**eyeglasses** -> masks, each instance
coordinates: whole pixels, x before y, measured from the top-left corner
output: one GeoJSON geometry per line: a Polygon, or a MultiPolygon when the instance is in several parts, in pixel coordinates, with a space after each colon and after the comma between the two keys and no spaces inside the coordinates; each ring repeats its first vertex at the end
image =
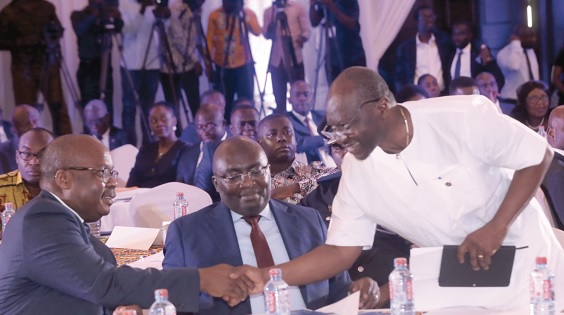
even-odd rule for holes
{"type": "Polygon", "coordinates": [[[33,159],[34,157],[38,159],[39,161],[40,157],[40,156],[43,152],[43,150],[39,151],[38,153],[26,152],[16,150],[23,161],[29,161],[33,159]]]}
{"type": "Polygon", "coordinates": [[[531,96],[526,99],[531,102],[536,103],[539,101],[548,101],[548,96],[546,95],[543,95],[539,96],[531,96]]]}
{"type": "Polygon", "coordinates": [[[117,171],[106,168],[99,170],[101,169],[97,169],[90,167],[66,167],[68,168],[63,168],[63,170],[69,170],[86,171],[90,171],[96,173],[97,175],[98,176],[102,178],[102,182],[107,183],[111,177],[112,178],[115,179],[114,180],[118,178],[119,172],[117,171]]]}
{"type": "Polygon", "coordinates": [[[247,171],[249,172],[234,175],[230,176],[220,176],[216,175],[215,177],[219,178],[229,185],[234,185],[239,184],[243,182],[245,177],[250,177],[248,178],[252,180],[259,179],[264,176],[269,169],[270,165],[271,164],[267,164],[267,165],[258,169],[247,171]]]}
{"type": "Polygon", "coordinates": [[[254,128],[257,126],[257,121],[255,120],[252,120],[248,121],[241,121],[237,123],[237,126],[242,129],[246,126],[248,125],[249,127],[254,128]]]}
{"type": "Polygon", "coordinates": [[[322,135],[329,139],[328,142],[329,145],[334,144],[338,138],[342,137],[349,132],[352,125],[359,116],[361,109],[367,104],[375,102],[379,102],[382,98],[376,98],[363,102],[357,109],[352,119],[348,123],[344,124],[339,124],[338,126],[334,126],[326,125],[321,132],[322,135]]]}
{"type": "Polygon", "coordinates": [[[210,123],[204,124],[198,124],[196,125],[196,129],[200,131],[209,131],[215,128],[216,128],[217,125],[215,123],[211,122],[210,123]]]}

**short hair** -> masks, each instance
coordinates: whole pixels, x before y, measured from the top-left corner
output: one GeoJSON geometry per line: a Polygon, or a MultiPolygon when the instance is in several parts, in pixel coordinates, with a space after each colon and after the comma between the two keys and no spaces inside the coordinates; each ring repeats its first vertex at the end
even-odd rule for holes
{"type": "Polygon", "coordinates": [[[239,98],[233,103],[235,107],[242,104],[251,103],[249,104],[253,105],[255,104],[253,99],[242,97],[240,98],[239,98]]]}
{"type": "MultiPolygon", "coordinates": [[[[527,111],[526,107],[527,103],[528,94],[535,89],[540,89],[544,91],[548,96],[548,88],[546,84],[541,81],[532,80],[527,82],[526,82],[517,88],[517,103],[510,113],[512,117],[524,123],[527,118],[527,111]]],[[[547,111],[547,116],[548,116],[550,111],[547,111]]]]}
{"type": "Polygon", "coordinates": [[[391,106],[395,105],[396,100],[393,94],[390,90],[386,82],[376,71],[363,67],[349,67],[342,72],[335,80],[330,89],[330,94],[338,86],[339,91],[342,91],[349,94],[353,94],[360,100],[380,99],[384,97],[388,98],[390,107],[391,106]]]}
{"type": "Polygon", "coordinates": [[[465,19],[458,19],[451,24],[451,30],[455,27],[453,26],[462,25],[468,26],[467,27],[470,33],[474,34],[474,27],[473,23],[469,20],[465,19]]]}
{"type": "Polygon", "coordinates": [[[148,111],[149,112],[155,108],[158,107],[165,107],[176,119],[176,115],[174,107],[170,102],[161,100],[156,102],[152,105],[150,107],[148,111]]]}
{"type": "Polygon", "coordinates": [[[425,98],[429,98],[429,96],[427,92],[421,87],[417,85],[413,84],[409,84],[404,86],[396,93],[396,100],[398,103],[402,103],[408,101],[417,95],[421,95],[425,97],[425,98]]]}
{"type": "Polygon", "coordinates": [[[461,76],[452,80],[449,85],[449,93],[450,95],[454,95],[457,89],[472,87],[476,87],[477,89],[477,86],[475,82],[471,77],[461,76]]]}
{"type": "Polygon", "coordinates": [[[419,12],[426,9],[432,10],[434,13],[434,10],[432,6],[424,4],[424,5],[417,6],[414,12],[414,19],[417,20],[418,20],[419,16],[419,12]]]}
{"type": "Polygon", "coordinates": [[[86,112],[92,110],[97,110],[99,115],[102,117],[109,113],[108,112],[106,104],[102,100],[98,99],[93,99],[88,102],[84,108],[84,112],[86,112]]]}
{"type": "Polygon", "coordinates": [[[220,95],[224,96],[222,92],[221,92],[217,90],[211,89],[202,93],[200,96],[201,99],[208,97],[210,97],[216,94],[220,94],[220,95]]]}
{"type": "Polygon", "coordinates": [[[236,104],[231,111],[230,116],[230,118],[232,118],[235,112],[239,111],[240,110],[244,110],[248,109],[253,110],[260,116],[260,114],[258,110],[257,110],[255,106],[248,104],[243,103],[241,104],[236,104]]]}
{"type": "Polygon", "coordinates": [[[432,75],[427,73],[428,74],[424,74],[418,78],[417,82],[418,83],[416,84],[420,86],[425,78],[430,77],[432,77],[436,79],[437,80],[437,78],[436,78],[432,75]]]}
{"type": "Polygon", "coordinates": [[[258,126],[259,128],[265,123],[269,121],[276,120],[274,119],[284,118],[289,120],[288,116],[284,114],[280,113],[273,113],[265,117],[259,122],[258,126]]]}
{"type": "Polygon", "coordinates": [[[23,133],[22,136],[30,132],[41,133],[46,133],[52,137],[54,139],[56,138],[55,134],[49,130],[45,128],[41,127],[35,127],[23,133]]]}

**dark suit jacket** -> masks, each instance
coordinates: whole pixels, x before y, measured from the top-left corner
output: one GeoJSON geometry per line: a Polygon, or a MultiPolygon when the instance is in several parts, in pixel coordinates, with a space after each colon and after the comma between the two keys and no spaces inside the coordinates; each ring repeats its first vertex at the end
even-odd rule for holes
{"type": "MultiPolygon", "coordinates": [[[[357,280],[363,277],[370,277],[376,281],[381,286],[388,282],[388,277],[393,268],[393,259],[397,257],[409,257],[410,253],[410,244],[404,239],[392,232],[389,232],[379,226],[375,236],[372,248],[368,250],[364,250],[349,270],[349,274],[353,280],[357,280]]],[[[317,188],[301,200],[300,204],[318,210],[327,225],[329,225],[331,214],[328,206],[332,204],[335,196],[337,192],[341,176],[341,171],[319,179],[317,188]]]]}
{"type": "MultiPolygon", "coordinates": [[[[318,148],[325,145],[324,139],[320,136],[312,136],[310,131],[308,127],[301,122],[300,119],[292,112],[290,110],[287,114],[294,127],[294,131],[297,144],[297,152],[300,153],[305,152],[309,163],[316,161],[321,161],[321,157],[319,155],[318,148]]],[[[318,125],[325,115],[325,111],[311,110],[312,117],[315,124],[318,125]]]]}
{"type": "Polygon", "coordinates": [[[110,145],[109,149],[112,150],[126,144],[130,144],[135,145],[132,140],[129,136],[128,133],[121,129],[112,126],[110,129],[110,145]]]}
{"type": "Polygon", "coordinates": [[[190,185],[194,185],[194,181],[197,162],[200,152],[200,142],[185,149],[180,156],[178,161],[176,181],[185,183],[190,185]]]}
{"type": "Polygon", "coordinates": [[[13,138],[14,136],[11,128],[12,126],[10,122],[5,120],[2,120],[2,126],[4,129],[4,131],[8,139],[9,140],[13,138]]]}
{"type": "Polygon", "coordinates": [[[18,169],[18,166],[16,162],[15,154],[18,147],[19,141],[19,137],[14,137],[7,142],[0,143],[0,174],[4,174],[14,170],[18,169]]]}
{"type": "MultiPolygon", "coordinates": [[[[505,83],[505,80],[503,74],[498,65],[495,58],[490,61],[483,66],[479,57],[481,43],[475,40],[471,44],[470,66],[471,70],[471,75],[473,79],[480,73],[485,71],[491,73],[495,78],[498,85],[499,90],[501,90],[505,83]]],[[[448,85],[452,79],[450,72],[451,67],[454,60],[456,56],[456,47],[453,45],[449,54],[448,62],[447,67],[448,81],[445,81],[448,88],[448,85]]]]}
{"type": "Polygon", "coordinates": [[[184,142],[191,143],[195,144],[200,142],[200,140],[196,130],[195,125],[194,123],[190,123],[182,132],[180,139],[184,141],[184,142]]]}
{"type": "Polygon", "coordinates": [[[564,156],[557,152],[555,152],[550,166],[543,180],[541,188],[542,188],[555,217],[557,227],[564,230],[564,160],[564,156]]]}
{"type": "MultiPolygon", "coordinates": [[[[183,267],[207,267],[222,263],[238,266],[243,264],[235,230],[230,212],[226,205],[221,202],[209,206],[199,211],[176,220],[169,226],[165,247],[165,257],[163,264],[164,269],[183,267]]],[[[301,256],[325,242],[326,234],[326,228],[319,214],[312,209],[271,200],[270,206],[279,229],[290,259],[301,256]]],[[[306,306],[310,309],[315,309],[336,301],[346,296],[350,282],[348,275],[345,271],[334,278],[300,287],[306,306]]],[[[221,314],[242,315],[251,313],[251,309],[249,299],[231,309],[222,299],[214,299],[212,307],[208,309],[201,308],[200,314],[216,315],[221,314]]],[[[201,303],[205,304],[210,300],[206,296],[202,296],[201,303]]]]}
{"type": "Polygon", "coordinates": [[[194,178],[194,185],[202,189],[207,192],[210,196],[213,202],[217,202],[220,201],[220,195],[216,190],[213,184],[212,180],[213,170],[212,166],[214,153],[217,148],[222,140],[205,143],[203,147],[202,160],[196,167],[194,178]]]}
{"type": "MultiPolygon", "coordinates": [[[[416,39],[414,37],[402,43],[398,48],[396,56],[396,73],[395,75],[396,91],[398,91],[404,86],[408,84],[413,84],[414,82],[416,63],[416,39]]],[[[448,88],[446,84],[448,81],[448,62],[449,52],[452,46],[449,36],[445,33],[441,31],[435,31],[434,33],[440,57],[443,71],[443,79],[445,83],[445,87],[448,88]]]]}
{"type": "Polygon", "coordinates": [[[159,271],[154,269],[140,270],[125,266],[117,268],[111,254],[107,248],[97,241],[93,242],[81,220],[48,192],[42,191],[39,195],[17,211],[6,228],[0,252],[0,314],[37,314],[52,315],[67,314],[96,315],[103,314],[103,307],[114,308],[119,305],[136,304],[147,309],[154,300],[153,293],[156,288],[169,288],[169,299],[184,311],[197,311],[197,304],[199,293],[199,276],[197,270],[191,269],[159,271]]]}

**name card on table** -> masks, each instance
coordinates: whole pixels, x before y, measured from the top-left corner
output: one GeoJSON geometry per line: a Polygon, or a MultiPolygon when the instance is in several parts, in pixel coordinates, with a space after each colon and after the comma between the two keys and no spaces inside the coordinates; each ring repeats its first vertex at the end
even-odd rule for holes
{"type": "Polygon", "coordinates": [[[321,312],[328,314],[343,315],[358,314],[360,292],[356,291],[358,292],[353,293],[342,299],[334,303],[321,308],[316,311],[321,312]]]}
{"type": "Polygon", "coordinates": [[[161,229],[147,228],[131,227],[119,226],[115,226],[109,238],[106,243],[107,246],[111,248],[121,248],[143,250],[148,250],[154,242],[161,229]]]}

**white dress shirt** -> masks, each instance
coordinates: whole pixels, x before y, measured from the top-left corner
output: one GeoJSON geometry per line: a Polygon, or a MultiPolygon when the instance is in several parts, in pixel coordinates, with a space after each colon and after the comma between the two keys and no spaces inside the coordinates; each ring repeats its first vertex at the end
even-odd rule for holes
{"type": "Polygon", "coordinates": [[[416,66],[415,71],[414,84],[417,84],[418,78],[425,74],[432,74],[437,80],[440,90],[445,89],[445,83],[443,79],[443,70],[438,48],[435,37],[432,33],[428,43],[424,43],[420,41],[418,32],[416,35],[416,66]]]}
{"type": "MultiPolygon", "coordinates": [[[[520,40],[513,40],[498,52],[497,59],[498,64],[505,78],[505,84],[500,93],[501,98],[506,99],[517,100],[516,90],[522,84],[530,80],[526,56],[520,40]]],[[[539,64],[535,53],[533,49],[526,49],[526,52],[529,59],[534,80],[539,80],[539,64]]]]}
{"type": "MultiPolygon", "coordinates": [[[[261,218],[258,223],[259,226],[266,239],[272,254],[273,260],[276,265],[287,262],[290,260],[279,229],[268,204],[260,214],[261,218]]],[[[245,221],[241,215],[231,211],[233,221],[243,263],[244,264],[257,267],[256,257],[252,245],[250,236],[251,230],[251,226],[245,221]]],[[[289,286],[291,310],[307,309],[298,286],[289,286]]],[[[265,302],[263,294],[257,294],[250,296],[251,309],[253,314],[265,314],[265,302]]]]}
{"type": "Polygon", "coordinates": [[[471,69],[471,43],[468,43],[462,50],[457,48],[455,56],[453,59],[450,70],[451,78],[455,79],[455,70],[457,61],[460,55],[461,60],[460,76],[464,76],[472,78],[471,69]],[[459,55],[460,51],[463,53],[459,55]]]}

